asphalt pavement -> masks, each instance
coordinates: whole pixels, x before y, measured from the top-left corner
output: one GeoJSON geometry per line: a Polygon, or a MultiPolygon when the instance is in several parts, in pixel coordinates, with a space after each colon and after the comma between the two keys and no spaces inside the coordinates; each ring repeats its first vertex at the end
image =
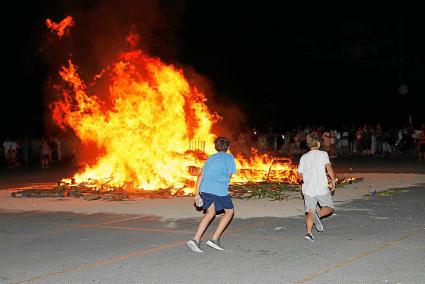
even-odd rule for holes
{"type": "MultiPolygon", "coordinates": [[[[369,197],[336,207],[335,215],[323,220],[325,229],[323,233],[314,232],[315,241],[311,242],[305,239],[304,217],[234,219],[222,239],[225,251],[221,252],[203,245],[204,253],[193,253],[184,243],[191,238],[199,219],[182,219],[162,220],[154,216],[137,216],[106,214],[85,215],[59,212],[0,212],[0,283],[423,283],[425,267],[425,184],[415,187],[401,189],[388,196],[369,197]]],[[[209,237],[218,221],[216,219],[204,238],[209,237]]]]}
{"type": "MultiPolygon", "coordinates": [[[[100,214],[85,215],[72,213],[31,211],[21,212],[0,211],[0,283],[425,283],[425,183],[411,188],[392,189],[393,192],[353,201],[347,204],[336,204],[335,214],[323,220],[324,232],[314,232],[315,242],[309,242],[305,238],[304,215],[286,218],[261,218],[241,219],[236,216],[223,236],[221,241],[226,251],[220,252],[203,245],[204,253],[193,253],[186,245],[196,228],[200,218],[185,219],[177,217],[165,220],[155,216],[100,214]]],[[[425,164],[418,162],[412,156],[384,158],[338,157],[332,161],[337,172],[392,172],[425,173],[425,164]]],[[[34,167],[26,169],[0,169],[0,190],[29,182],[49,182],[71,174],[75,170],[64,166],[45,170],[34,167]]],[[[217,219],[207,231],[204,241],[210,237],[218,221],[217,219]]]]}

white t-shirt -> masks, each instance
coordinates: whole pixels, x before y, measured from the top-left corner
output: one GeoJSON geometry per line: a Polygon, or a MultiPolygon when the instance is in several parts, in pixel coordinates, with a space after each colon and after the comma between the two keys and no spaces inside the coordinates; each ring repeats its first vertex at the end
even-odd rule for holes
{"type": "Polygon", "coordinates": [[[298,168],[298,172],[302,174],[303,178],[302,190],[303,194],[310,196],[324,195],[329,192],[328,185],[328,181],[326,171],[326,164],[330,164],[328,153],[324,151],[316,150],[311,150],[302,156],[298,168]]]}
{"type": "Polygon", "coordinates": [[[9,140],[5,140],[3,144],[4,152],[4,153],[6,157],[11,146],[12,141],[11,143],[9,140]]]}

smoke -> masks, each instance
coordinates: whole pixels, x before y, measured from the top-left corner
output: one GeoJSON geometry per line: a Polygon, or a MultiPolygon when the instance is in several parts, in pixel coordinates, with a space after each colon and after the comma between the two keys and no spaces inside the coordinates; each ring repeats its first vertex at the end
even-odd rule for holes
{"type": "Polygon", "coordinates": [[[220,95],[216,90],[214,83],[208,78],[198,73],[191,67],[184,67],[185,74],[190,83],[196,86],[208,98],[206,103],[211,112],[217,113],[221,118],[213,127],[212,132],[217,136],[223,136],[228,137],[231,141],[231,151],[234,153],[242,153],[246,155],[250,152],[249,146],[241,140],[241,135],[249,132],[247,125],[245,113],[240,108],[240,107],[223,95],[220,95]]]}
{"type": "MultiPolygon", "coordinates": [[[[49,105],[57,95],[55,91],[62,82],[58,74],[61,66],[67,66],[69,58],[79,68],[78,73],[85,82],[92,82],[95,77],[99,77],[95,84],[87,86],[90,93],[102,94],[105,99],[109,96],[106,82],[102,82],[101,75],[105,73],[104,68],[115,61],[118,53],[140,48],[155,56],[160,57],[163,62],[171,61],[178,51],[178,39],[176,35],[185,7],[183,1],[158,1],[154,0],[142,1],[133,0],[123,1],[106,0],[101,1],[72,1],[72,3],[56,3],[57,7],[51,7],[52,14],[46,14],[45,19],[49,18],[58,23],[67,16],[72,16],[76,24],[64,36],[60,38],[45,27],[45,40],[39,50],[48,67],[46,71],[49,74],[45,86],[45,104],[49,105]],[[130,39],[131,35],[139,35],[138,40],[130,39]]],[[[47,128],[51,128],[51,113],[46,113],[47,128]]]]}
{"type": "Polygon", "coordinates": [[[179,28],[184,9],[184,1],[139,1],[135,0],[121,1],[105,0],[107,1],[89,1],[90,5],[79,1],[73,2],[75,4],[61,15],[46,15],[46,18],[51,18],[58,22],[69,15],[73,16],[76,25],[70,29],[69,33],[60,39],[55,34],[51,33],[46,29],[46,43],[42,49],[46,59],[53,68],[65,64],[67,59],[71,57],[75,62],[84,71],[83,75],[90,79],[113,61],[118,53],[135,47],[126,40],[130,33],[138,34],[141,39],[138,46],[152,55],[160,57],[164,61],[171,60],[178,51],[178,39],[175,33],[179,28]]]}

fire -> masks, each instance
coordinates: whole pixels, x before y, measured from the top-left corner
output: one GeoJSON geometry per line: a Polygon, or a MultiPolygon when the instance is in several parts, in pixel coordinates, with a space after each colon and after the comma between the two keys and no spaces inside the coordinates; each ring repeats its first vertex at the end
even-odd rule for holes
{"type": "Polygon", "coordinates": [[[71,28],[70,27],[75,25],[75,23],[73,20],[72,16],[66,16],[60,23],[56,23],[54,22],[50,19],[46,19],[46,24],[49,29],[53,32],[57,32],[55,33],[59,36],[57,37],[62,37],[67,29],[71,28]]]}
{"type": "MultiPolygon", "coordinates": [[[[83,143],[94,143],[99,150],[95,164],[88,165],[73,177],[73,182],[85,184],[101,190],[105,184],[110,187],[139,190],[174,189],[182,189],[187,193],[193,192],[197,174],[207,156],[215,153],[213,142],[216,136],[211,132],[212,125],[219,119],[218,115],[210,112],[206,104],[205,95],[187,81],[182,70],[164,63],[159,59],[150,57],[141,50],[121,53],[113,64],[101,72],[101,76],[95,76],[93,83],[87,84],[81,79],[76,65],[70,60],[67,66],[62,67],[59,74],[66,83],[58,100],[52,104],[54,121],[62,128],[71,127],[83,143]],[[87,87],[96,83],[99,78],[106,79],[108,83],[108,92],[100,94],[90,94],[87,87]]],[[[267,155],[258,155],[254,150],[252,158],[247,159],[237,154],[238,173],[231,181],[235,183],[251,181],[276,180],[293,183],[297,181],[296,169],[290,160],[275,159],[267,155]]]]}
{"type": "Polygon", "coordinates": [[[247,159],[240,155],[237,155],[237,164],[238,172],[232,179],[232,183],[258,182],[266,180],[273,181],[286,182],[294,184],[298,183],[297,167],[292,162],[290,158],[278,158],[272,157],[266,154],[258,154],[256,149],[252,148],[251,158],[247,159]]]}
{"type": "Polygon", "coordinates": [[[127,41],[133,48],[137,46],[140,40],[140,36],[137,34],[133,33],[129,33],[129,34],[126,38],[127,41]]]}
{"type": "Polygon", "coordinates": [[[86,85],[79,76],[75,65],[70,61],[68,67],[62,67],[60,75],[71,87],[62,93],[62,99],[53,104],[53,116],[58,125],[71,127],[83,142],[88,141],[96,143],[97,147],[102,150],[102,155],[95,165],[88,166],[74,177],[77,183],[90,180],[109,180],[111,186],[129,185],[135,189],[183,188],[189,183],[192,187],[195,179],[189,172],[189,166],[201,166],[195,151],[187,151],[191,140],[205,141],[205,152],[210,154],[214,152],[212,148],[214,137],[210,130],[217,117],[209,112],[205,103],[205,96],[194,87],[190,85],[184,77],[183,72],[170,65],[166,65],[158,59],[149,57],[140,50],[121,54],[116,63],[110,67],[108,101],[102,101],[99,96],[87,94],[86,85]]]}

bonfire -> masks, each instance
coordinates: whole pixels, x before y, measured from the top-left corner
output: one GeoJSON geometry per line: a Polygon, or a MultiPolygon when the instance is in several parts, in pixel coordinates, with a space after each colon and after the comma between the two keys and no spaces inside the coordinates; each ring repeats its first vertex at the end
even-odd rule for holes
{"type": "MultiPolygon", "coordinates": [[[[212,132],[213,125],[220,120],[220,116],[209,109],[206,95],[200,91],[198,87],[187,80],[183,70],[162,61],[137,48],[138,35],[130,34],[126,38],[132,49],[118,53],[110,65],[99,71],[92,81],[86,82],[81,78],[78,67],[71,59],[58,70],[62,83],[51,106],[53,121],[63,129],[72,129],[83,145],[95,145],[95,150],[91,149],[94,161],[78,161],[85,165],[72,177],[60,180],[56,189],[64,196],[78,196],[85,192],[104,194],[109,192],[130,194],[143,193],[166,196],[191,195],[194,191],[197,176],[206,158],[215,152],[213,142],[217,135],[212,132]],[[107,88],[96,88],[97,82],[102,82],[107,88]],[[101,89],[102,93],[92,91],[101,89]]],[[[253,147],[249,158],[237,153],[233,153],[236,159],[238,173],[232,177],[231,191],[234,196],[241,197],[247,194],[256,195],[253,191],[258,190],[276,191],[274,199],[280,199],[283,190],[299,190],[299,179],[295,166],[289,158],[280,158],[258,153],[253,147]]],[[[56,24],[50,20],[46,21],[47,26],[60,37],[75,24],[71,16],[56,24]]],[[[257,196],[265,196],[263,192],[257,196]]]]}

